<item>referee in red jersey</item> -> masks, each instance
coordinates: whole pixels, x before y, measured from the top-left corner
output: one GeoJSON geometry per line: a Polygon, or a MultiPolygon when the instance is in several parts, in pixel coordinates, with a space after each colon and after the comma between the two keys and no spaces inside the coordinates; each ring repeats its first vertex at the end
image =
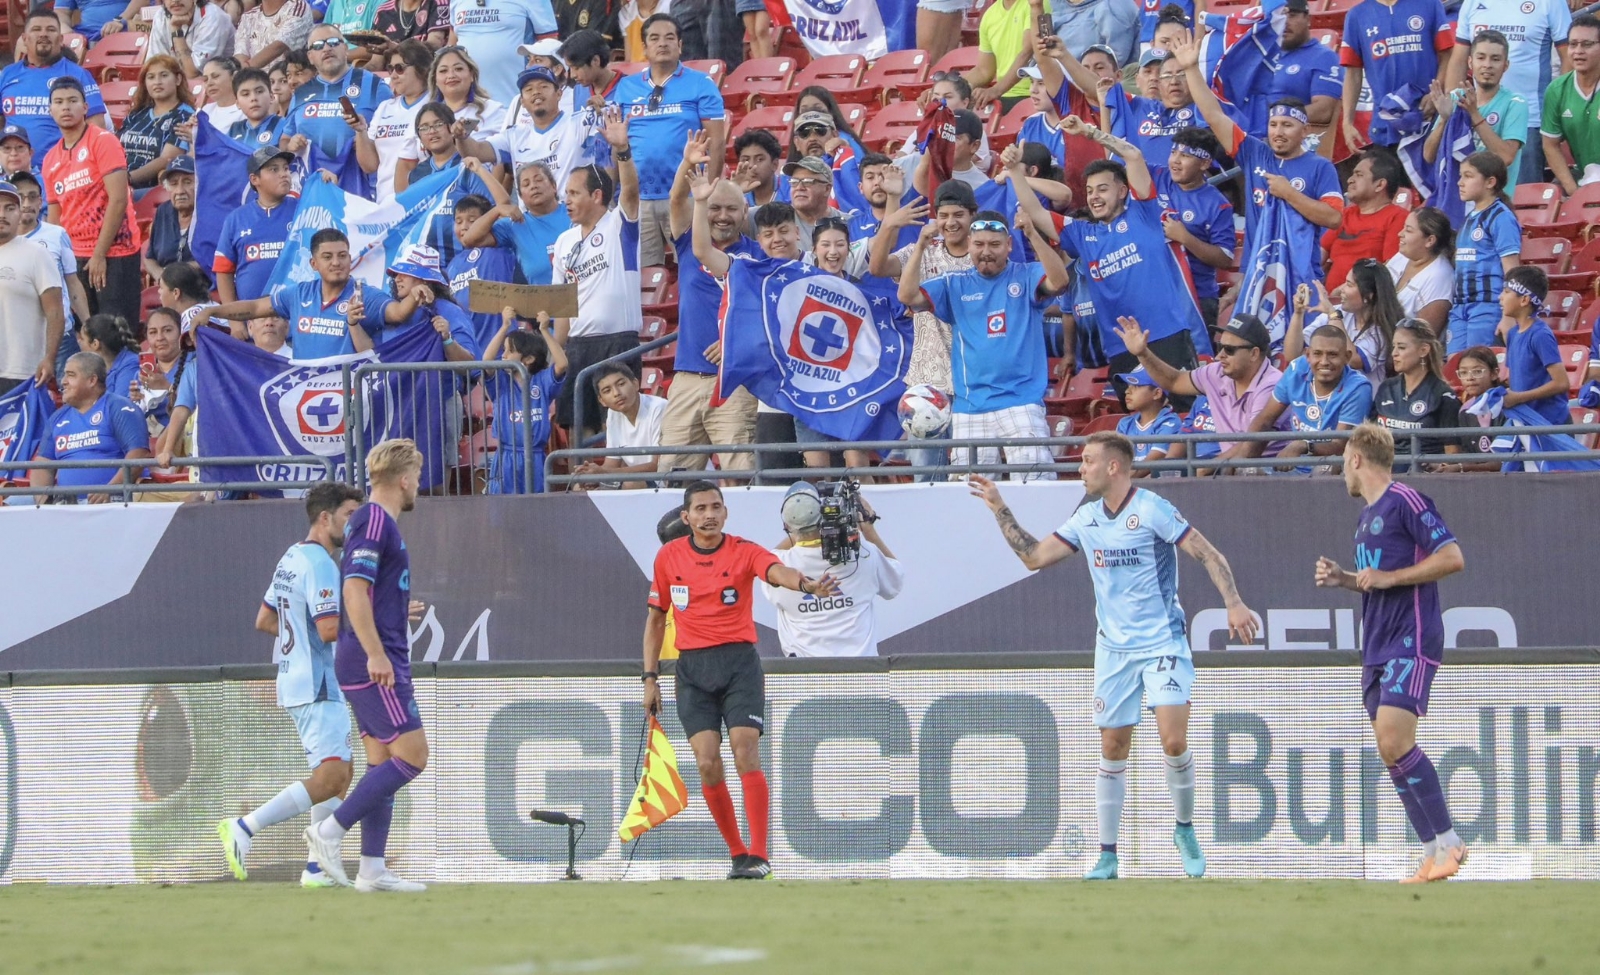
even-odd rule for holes
{"type": "Polygon", "coordinates": [[[824,597],[836,595],[839,590],[831,571],[814,580],[787,566],[759,544],[722,532],[728,515],[719,486],[709,481],[696,481],[685,488],[682,517],[692,532],[661,547],[655,559],[643,645],[644,708],[657,714],[661,700],[658,667],[668,607],[673,612],[678,652],[675,683],[677,712],[695,755],[705,800],[733,858],[729,879],[763,879],[771,874],[767,856],[769,789],[760,765],[759,741],[764,725],[765,703],[764,674],[755,648],[756,632],[752,614],[752,585],[757,578],[775,586],[824,597]],[[741,784],[750,837],[748,846],[742,841],[721,758],[721,728],[726,725],[741,784]]]}

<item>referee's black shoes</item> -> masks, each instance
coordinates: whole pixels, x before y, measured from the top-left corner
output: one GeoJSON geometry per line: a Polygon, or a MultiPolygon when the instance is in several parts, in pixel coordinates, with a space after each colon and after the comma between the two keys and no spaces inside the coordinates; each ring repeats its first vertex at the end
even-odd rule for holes
{"type": "Polygon", "coordinates": [[[726,879],[731,880],[744,879],[742,873],[750,857],[748,853],[736,855],[732,859],[732,864],[726,879]]]}
{"type": "Polygon", "coordinates": [[[730,874],[730,879],[747,880],[764,880],[773,873],[767,860],[757,856],[747,854],[736,863],[734,869],[730,874]]]}

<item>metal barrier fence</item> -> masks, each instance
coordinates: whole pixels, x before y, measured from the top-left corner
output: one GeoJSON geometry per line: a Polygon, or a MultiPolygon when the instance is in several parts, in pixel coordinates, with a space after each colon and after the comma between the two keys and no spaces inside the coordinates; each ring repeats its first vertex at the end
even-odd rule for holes
{"type": "MultiPolygon", "coordinates": [[[[225,482],[153,481],[140,484],[137,479],[145,469],[152,466],[152,458],[54,461],[24,461],[6,462],[8,471],[105,469],[122,471],[125,482],[117,484],[0,487],[0,499],[26,496],[49,499],[104,495],[131,504],[135,495],[158,493],[196,494],[210,492],[282,492],[285,488],[284,481],[225,482]]],[[[334,480],[336,473],[332,458],[307,457],[261,456],[257,457],[194,457],[174,458],[171,467],[176,468],[201,468],[209,466],[276,465],[292,461],[301,465],[320,464],[325,470],[324,480],[334,480]]]]}
{"type": "MultiPolygon", "coordinates": [[[[1062,459],[1046,464],[977,463],[977,449],[1034,446],[1056,449],[1081,449],[1087,438],[960,439],[836,442],[824,444],[760,444],[598,448],[576,448],[554,451],[545,458],[547,488],[617,482],[617,474],[557,474],[556,465],[564,461],[575,467],[585,461],[625,455],[712,455],[724,453],[793,452],[804,449],[835,451],[854,450],[877,452],[893,450],[971,448],[964,463],[920,466],[900,465],[869,467],[771,468],[760,470],[677,470],[653,474],[650,480],[671,485],[712,477],[725,481],[776,482],[819,477],[928,476],[939,478],[969,474],[1073,474],[1081,468],[1079,461],[1062,459]]],[[[1517,435],[1565,434],[1572,435],[1600,434],[1600,424],[1504,428],[1468,427],[1396,432],[1397,460],[1410,473],[1424,473],[1431,465],[1501,463],[1511,459],[1530,461],[1600,459],[1600,450],[1525,452],[1512,455],[1501,453],[1429,453],[1424,442],[1473,440],[1487,432],[1514,430],[1517,435]]],[[[1135,463],[1135,468],[1160,473],[1174,472],[1186,477],[1228,470],[1267,469],[1289,466],[1342,466],[1341,455],[1293,457],[1197,458],[1188,450],[1185,458],[1135,463]]],[[[1168,436],[1145,435],[1128,437],[1135,444],[1250,442],[1271,443],[1289,441],[1323,442],[1348,440],[1349,431],[1270,431],[1258,433],[1203,433],[1168,436]]]]}
{"type": "MultiPolygon", "coordinates": [[[[574,435],[582,447],[586,442],[582,440],[586,408],[585,399],[581,394],[592,381],[592,377],[602,368],[614,363],[630,362],[636,359],[642,359],[647,352],[675,343],[678,335],[674,332],[640,345],[633,349],[617,354],[586,367],[575,377],[573,427],[574,435]]],[[[636,373],[642,372],[636,369],[636,373]]]]}

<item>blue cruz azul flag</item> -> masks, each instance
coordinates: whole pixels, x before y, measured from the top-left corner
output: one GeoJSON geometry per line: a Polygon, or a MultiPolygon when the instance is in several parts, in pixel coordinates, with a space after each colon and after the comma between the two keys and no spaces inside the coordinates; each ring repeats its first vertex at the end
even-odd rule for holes
{"type": "Polygon", "coordinates": [[[1281,347],[1292,310],[1292,297],[1300,283],[1310,284],[1319,278],[1315,255],[1295,252],[1287,222],[1294,212],[1285,200],[1268,196],[1258,234],[1265,243],[1248,259],[1236,304],[1236,313],[1255,314],[1269,330],[1275,349],[1281,347]]]}
{"type": "Polygon", "coordinates": [[[251,190],[247,173],[250,151],[213,126],[202,114],[196,118],[196,136],[194,148],[196,179],[196,212],[202,216],[195,224],[190,246],[195,262],[210,275],[220,232],[226,215],[237,209],[251,190]]]}
{"type": "Polygon", "coordinates": [[[796,261],[736,257],[731,261],[720,319],[723,341],[718,393],[719,402],[742,385],[764,403],[790,413],[818,433],[844,440],[898,439],[900,432],[896,406],[904,390],[903,376],[910,357],[910,338],[895,325],[899,307],[891,281],[869,278],[863,283],[852,282],[796,261]]]}
{"type": "MultiPolygon", "coordinates": [[[[197,425],[201,457],[282,457],[277,463],[202,468],[202,481],[282,481],[286,487],[322,480],[327,472],[319,458],[334,458],[336,477],[346,477],[345,452],[351,408],[345,397],[344,369],[380,360],[374,353],[292,362],[210,328],[196,331],[198,351],[197,395],[205,419],[197,425]]],[[[412,436],[429,461],[424,470],[424,488],[455,445],[441,443],[437,388],[443,379],[403,374],[382,374],[366,378],[358,392],[364,443],[369,447],[386,438],[412,436]]],[[[443,361],[442,340],[431,327],[414,327],[382,340],[381,362],[443,361]]]]}
{"type": "MultiPolygon", "coordinates": [[[[25,462],[31,460],[37,452],[47,421],[57,408],[46,387],[37,386],[35,379],[29,379],[0,397],[0,462],[25,462]]],[[[27,473],[21,470],[9,471],[0,466],[0,479],[26,479],[27,473]]]]}
{"type": "Polygon", "coordinates": [[[1263,129],[1267,106],[1265,97],[1281,50],[1278,39],[1283,29],[1285,0],[1264,0],[1259,7],[1250,8],[1237,14],[1204,14],[1203,21],[1208,30],[1201,44],[1201,71],[1221,97],[1236,106],[1254,123],[1260,122],[1263,129]]]}
{"type": "Polygon", "coordinates": [[[306,167],[312,175],[304,179],[317,179],[316,173],[320,170],[326,170],[334,176],[337,185],[347,193],[358,197],[367,198],[372,195],[372,179],[360,166],[356,156],[355,145],[353,141],[344,145],[336,156],[327,156],[314,142],[310,147],[306,167]]]}

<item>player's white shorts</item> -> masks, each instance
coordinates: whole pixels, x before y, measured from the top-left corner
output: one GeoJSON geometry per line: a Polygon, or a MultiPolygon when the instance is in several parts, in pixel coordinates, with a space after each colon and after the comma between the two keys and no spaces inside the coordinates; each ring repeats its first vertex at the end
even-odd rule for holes
{"type": "MultiPolygon", "coordinates": [[[[950,435],[952,439],[1019,439],[1048,438],[1050,434],[1043,404],[1035,403],[990,412],[969,414],[952,413],[950,435]]],[[[1055,463],[1054,455],[1047,446],[1006,446],[1003,450],[1005,463],[1009,465],[1039,464],[1046,465],[1055,463]]],[[[1002,449],[994,447],[976,447],[975,463],[995,464],[1000,462],[1002,449]]],[[[1056,480],[1056,473],[1052,471],[1014,472],[1008,475],[1010,480],[1056,480]]],[[[956,466],[968,464],[969,448],[952,448],[950,463],[956,466]]],[[[963,480],[966,474],[958,473],[952,477],[963,480]]]]}
{"type": "Polygon", "coordinates": [[[1121,652],[1097,648],[1095,659],[1095,695],[1093,703],[1095,724],[1102,729],[1139,725],[1141,718],[1141,702],[1151,708],[1189,703],[1196,672],[1188,648],[1184,643],[1175,643],[1159,651],[1121,652]]]}
{"type": "Polygon", "coordinates": [[[315,770],[322,762],[332,759],[350,762],[352,755],[350,744],[351,718],[346,703],[342,701],[322,701],[286,708],[294,721],[307,757],[309,767],[315,770]]]}

